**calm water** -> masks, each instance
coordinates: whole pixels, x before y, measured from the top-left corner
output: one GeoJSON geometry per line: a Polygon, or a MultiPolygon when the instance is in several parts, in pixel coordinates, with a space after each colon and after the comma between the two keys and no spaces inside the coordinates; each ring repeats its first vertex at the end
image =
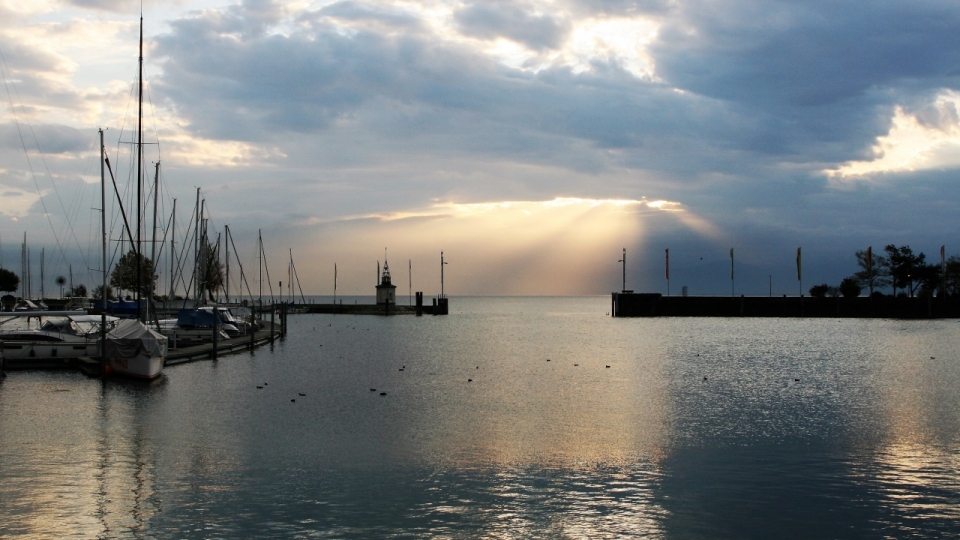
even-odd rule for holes
{"type": "Polygon", "coordinates": [[[824,538],[939,537],[960,535],[960,321],[667,319],[612,320],[607,298],[452,299],[453,314],[446,317],[291,316],[289,337],[271,348],[170,368],[153,384],[93,380],[73,372],[13,372],[0,383],[0,536],[189,538],[228,537],[502,537],[824,538]]]}

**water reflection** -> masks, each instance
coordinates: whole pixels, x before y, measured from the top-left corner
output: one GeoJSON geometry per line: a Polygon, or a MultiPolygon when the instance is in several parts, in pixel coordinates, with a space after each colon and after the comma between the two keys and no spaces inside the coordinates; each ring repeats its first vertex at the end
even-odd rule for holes
{"type": "Polygon", "coordinates": [[[162,380],[148,385],[127,381],[102,383],[73,373],[18,372],[11,375],[0,394],[0,430],[5,436],[0,462],[0,490],[6,503],[0,533],[41,537],[114,537],[121,535],[143,536],[149,528],[149,519],[158,512],[159,500],[154,490],[156,460],[154,449],[145,441],[143,418],[149,415],[149,395],[163,384],[162,380]]]}
{"type": "Polygon", "coordinates": [[[441,318],[292,316],[289,337],[274,347],[169,369],[157,384],[102,383],[75,374],[16,372],[0,385],[0,535],[105,537],[322,536],[343,537],[617,537],[714,538],[819,537],[946,536],[956,534],[960,501],[960,373],[956,324],[931,322],[796,320],[610,320],[603,299],[463,299],[464,313],[441,318]]]}
{"type": "Polygon", "coordinates": [[[149,529],[149,520],[161,510],[160,499],[155,490],[157,461],[156,448],[149,442],[147,433],[152,401],[158,398],[167,381],[162,377],[150,382],[118,379],[102,383],[99,394],[99,423],[96,443],[98,488],[97,511],[101,524],[100,536],[113,537],[126,533],[142,538],[149,529]]]}

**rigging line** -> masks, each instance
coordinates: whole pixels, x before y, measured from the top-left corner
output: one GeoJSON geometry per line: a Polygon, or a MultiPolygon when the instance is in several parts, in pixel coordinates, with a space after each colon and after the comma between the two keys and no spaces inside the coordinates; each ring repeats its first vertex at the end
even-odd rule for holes
{"type": "Polygon", "coordinates": [[[127,119],[127,114],[130,108],[130,103],[132,100],[135,86],[131,84],[130,91],[128,95],[128,102],[125,108],[125,114],[121,123],[119,136],[117,140],[117,149],[115,155],[115,161],[119,164],[119,152],[120,146],[122,142],[124,132],[127,119]]]}
{"type": "MultiPolygon", "coordinates": [[[[130,227],[126,215],[126,214],[121,202],[120,206],[120,210],[123,217],[124,225],[126,226],[126,230],[132,247],[134,243],[130,227]]],[[[119,201],[119,191],[118,193],[115,177],[108,158],[104,160],[110,174],[114,189],[119,201]]]]}
{"type": "MultiPolygon", "coordinates": [[[[0,76],[2,76],[4,84],[10,105],[10,109],[16,125],[21,145],[25,153],[26,160],[31,173],[31,177],[36,188],[41,205],[44,211],[44,215],[49,224],[59,251],[64,261],[66,261],[63,248],[57,235],[56,230],[50,217],[50,214],[46,207],[39,184],[37,181],[35,172],[33,168],[25,142],[16,113],[14,105],[7,81],[6,73],[10,73],[12,80],[12,74],[1,50],[0,53],[0,76]],[[3,71],[3,65],[7,66],[6,71],[3,71]]],[[[18,100],[21,104],[23,109],[22,100],[17,92],[18,100]]],[[[16,91],[15,84],[13,89],[16,91]]],[[[37,146],[39,153],[39,144],[37,146]]],[[[40,154],[42,160],[42,151],[40,154]]],[[[51,184],[53,182],[51,176],[51,184]]],[[[45,160],[44,165],[46,166],[45,160]]]]}
{"type": "Polygon", "coordinates": [[[160,141],[155,112],[152,102],[152,98],[150,94],[149,83],[146,88],[148,101],[150,105],[151,116],[153,120],[155,134],[157,142],[158,159],[159,161],[161,157],[160,150],[160,141]]]}
{"type": "Polygon", "coordinates": [[[270,293],[271,299],[271,304],[275,303],[272,287],[272,281],[270,277],[269,271],[265,254],[262,242],[260,244],[260,253],[263,261],[263,265],[267,275],[268,285],[270,293]]]}
{"type": "MultiPolygon", "coordinates": [[[[72,224],[69,220],[70,218],[49,168],[34,131],[31,124],[26,124],[30,132],[35,144],[42,163],[47,174],[61,209],[64,213],[64,218],[77,247],[84,264],[89,265],[83,254],[82,248],[77,238],[72,224]]],[[[24,108],[17,88],[11,79],[11,84],[17,97],[22,109],[24,108]]],[[[66,262],[66,255],[57,237],[57,244],[60,249],[62,261],[66,262]]],[[[6,63],[5,57],[4,59],[1,51],[0,51],[0,58],[3,58],[4,65],[6,63]]],[[[55,235],[57,234],[51,223],[51,228],[55,235]]],[[[19,131],[19,122],[16,123],[19,131]]],[[[7,65],[7,70],[9,73],[9,65],[7,65]]],[[[7,90],[9,98],[9,87],[7,90]]]]}
{"type": "MultiPolygon", "coordinates": [[[[194,229],[194,223],[191,219],[184,236],[184,240],[181,244],[181,250],[176,262],[176,276],[179,276],[180,283],[186,287],[187,283],[183,277],[183,270],[185,266],[185,250],[189,247],[191,247],[191,233],[194,229]]],[[[193,276],[191,276],[190,284],[192,287],[193,281],[193,276]]],[[[196,203],[193,210],[196,211],[196,203]]],[[[176,278],[175,276],[175,285],[176,287],[176,278]]]]}
{"type": "MultiPolygon", "coordinates": [[[[241,279],[246,288],[252,304],[253,299],[253,295],[244,273],[242,262],[240,260],[238,252],[233,239],[232,230],[228,237],[230,243],[234,250],[234,255],[239,267],[240,267],[241,279]]],[[[241,297],[242,295],[242,288],[241,290],[241,297]]]]}
{"type": "Polygon", "coordinates": [[[303,303],[306,304],[305,298],[300,284],[299,277],[296,270],[295,264],[293,260],[291,254],[291,266],[293,270],[294,275],[296,279],[297,286],[300,292],[301,298],[303,303]]]}

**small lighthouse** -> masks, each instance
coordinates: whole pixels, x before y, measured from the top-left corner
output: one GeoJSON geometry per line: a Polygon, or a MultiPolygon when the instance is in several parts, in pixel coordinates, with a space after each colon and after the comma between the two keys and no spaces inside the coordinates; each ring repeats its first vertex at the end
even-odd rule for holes
{"type": "Polygon", "coordinates": [[[385,251],[385,258],[381,276],[380,277],[380,283],[376,287],[377,305],[382,305],[386,304],[395,305],[396,303],[395,294],[396,290],[396,286],[391,283],[391,277],[385,251]]]}

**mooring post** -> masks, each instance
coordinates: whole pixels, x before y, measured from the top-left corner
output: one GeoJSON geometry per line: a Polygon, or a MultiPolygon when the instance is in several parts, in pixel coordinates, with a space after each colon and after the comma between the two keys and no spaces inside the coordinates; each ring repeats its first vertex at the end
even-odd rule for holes
{"type": "Polygon", "coordinates": [[[212,311],[213,318],[212,325],[212,346],[211,357],[213,360],[217,360],[218,348],[219,335],[218,322],[219,314],[215,304],[212,311]]]}
{"type": "Polygon", "coordinates": [[[282,303],[281,306],[281,337],[285,337],[287,332],[287,318],[288,314],[287,307],[288,307],[286,303],[282,303]]]}
{"type": "Polygon", "coordinates": [[[423,308],[423,292],[416,292],[416,316],[422,316],[423,308]]]}
{"type": "Polygon", "coordinates": [[[272,302],[270,313],[271,313],[270,322],[270,342],[272,343],[274,342],[275,318],[276,304],[272,302]]]}
{"type": "Polygon", "coordinates": [[[255,347],[256,333],[256,322],[257,318],[256,316],[257,312],[256,305],[251,307],[251,313],[249,329],[250,335],[250,349],[252,352],[255,347]]]}

